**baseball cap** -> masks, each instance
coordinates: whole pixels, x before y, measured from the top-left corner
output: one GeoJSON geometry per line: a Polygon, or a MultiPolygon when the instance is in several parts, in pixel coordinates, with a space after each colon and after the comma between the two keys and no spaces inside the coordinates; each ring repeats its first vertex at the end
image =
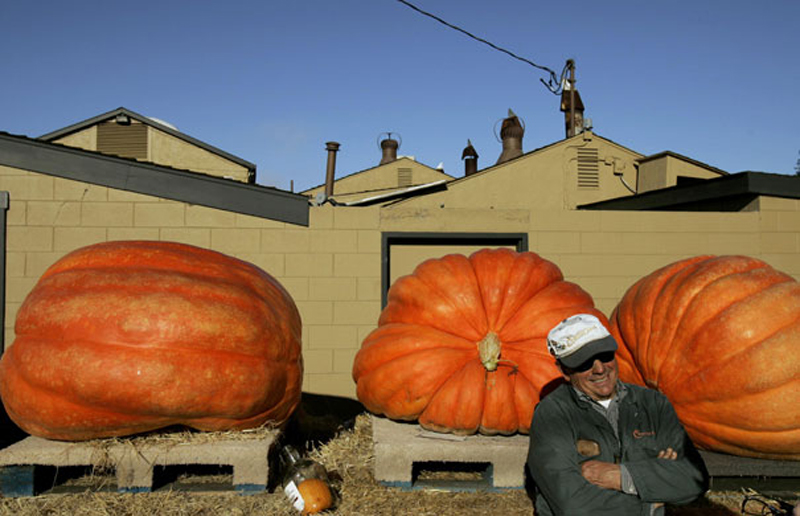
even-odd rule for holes
{"type": "Polygon", "coordinates": [[[597,317],[590,314],[577,314],[563,320],[549,332],[547,339],[548,350],[560,363],[569,368],[575,368],[599,353],[617,350],[617,343],[597,317]]]}

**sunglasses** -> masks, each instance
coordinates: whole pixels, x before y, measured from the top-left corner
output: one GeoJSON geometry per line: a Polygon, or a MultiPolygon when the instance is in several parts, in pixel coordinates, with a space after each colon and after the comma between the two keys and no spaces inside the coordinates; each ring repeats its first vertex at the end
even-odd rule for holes
{"type": "Polygon", "coordinates": [[[615,351],[608,351],[597,354],[575,367],[568,368],[575,372],[584,372],[590,370],[593,366],[595,361],[598,360],[603,363],[609,363],[614,360],[615,356],[615,351]]]}

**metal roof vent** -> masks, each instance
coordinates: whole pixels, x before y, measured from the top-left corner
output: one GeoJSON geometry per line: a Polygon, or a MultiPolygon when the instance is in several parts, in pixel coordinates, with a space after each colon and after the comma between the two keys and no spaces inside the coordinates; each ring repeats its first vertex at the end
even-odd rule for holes
{"type": "Polygon", "coordinates": [[[495,164],[500,164],[520,156],[523,154],[522,145],[522,140],[524,136],[524,128],[520,120],[510,108],[508,111],[508,117],[503,120],[501,125],[500,136],[503,148],[502,153],[495,164]]]}
{"type": "Polygon", "coordinates": [[[471,175],[477,172],[478,168],[478,159],[479,155],[475,149],[472,145],[470,140],[468,138],[467,144],[462,153],[462,160],[464,160],[465,176],[471,175]]]}
{"type": "Polygon", "coordinates": [[[382,151],[382,156],[379,165],[383,165],[397,160],[397,151],[400,145],[399,141],[392,138],[392,132],[385,132],[380,135],[386,135],[386,138],[380,141],[380,147],[382,151]]]}

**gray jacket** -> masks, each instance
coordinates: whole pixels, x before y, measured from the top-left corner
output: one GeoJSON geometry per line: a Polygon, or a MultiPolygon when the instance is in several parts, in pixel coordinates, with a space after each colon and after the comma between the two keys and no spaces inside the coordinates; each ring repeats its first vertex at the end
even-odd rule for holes
{"type": "Polygon", "coordinates": [[[537,489],[535,505],[537,516],[556,514],[574,516],[584,514],[618,516],[650,515],[651,503],[663,502],[674,504],[690,503],[708,489],[708,474],[701,458],[679,421],[670,403],[664,395],[654,390],[626,384],[627,393],[619,402],[618,438],[608,420],[575,392],[570,384],[558,386],[537,405],[532,422],[527,466],[537,489]],[[627,468],[635,484],[638,495],[632,495],[595,486],[584,479],[579,464],[589,459],[621,463],[627,468]],[[599,444],[600,455],[586,458],[578,452],[576,444],[579,439],[592,441],[599,444]],[[677,460],[657,459],[657,453],[669,447],[678,453],[677,460]]]}

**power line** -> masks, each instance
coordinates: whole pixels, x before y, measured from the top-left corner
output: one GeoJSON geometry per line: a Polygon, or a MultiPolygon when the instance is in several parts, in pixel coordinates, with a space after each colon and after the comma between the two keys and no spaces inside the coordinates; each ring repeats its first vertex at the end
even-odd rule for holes
{"type": "Polygon", "coordinates": [[[550,77],[548,81],[540,78],[540,80],[553,94],[560,94],[563,83],[564,76],[567,69],[567,64],[559,75],[550,68],[536,63],[524,57],[519,56],[513,52],[498,46],[459,27],[448,22],[433,14],[423,10],[409,2],[405,0],[396,0],[421,14],[425,15],[450,28],[460,32],[477,41],[487,45],[496,50],[504,53],[514,58],[538,69],[548,72],[550,77]]]}

